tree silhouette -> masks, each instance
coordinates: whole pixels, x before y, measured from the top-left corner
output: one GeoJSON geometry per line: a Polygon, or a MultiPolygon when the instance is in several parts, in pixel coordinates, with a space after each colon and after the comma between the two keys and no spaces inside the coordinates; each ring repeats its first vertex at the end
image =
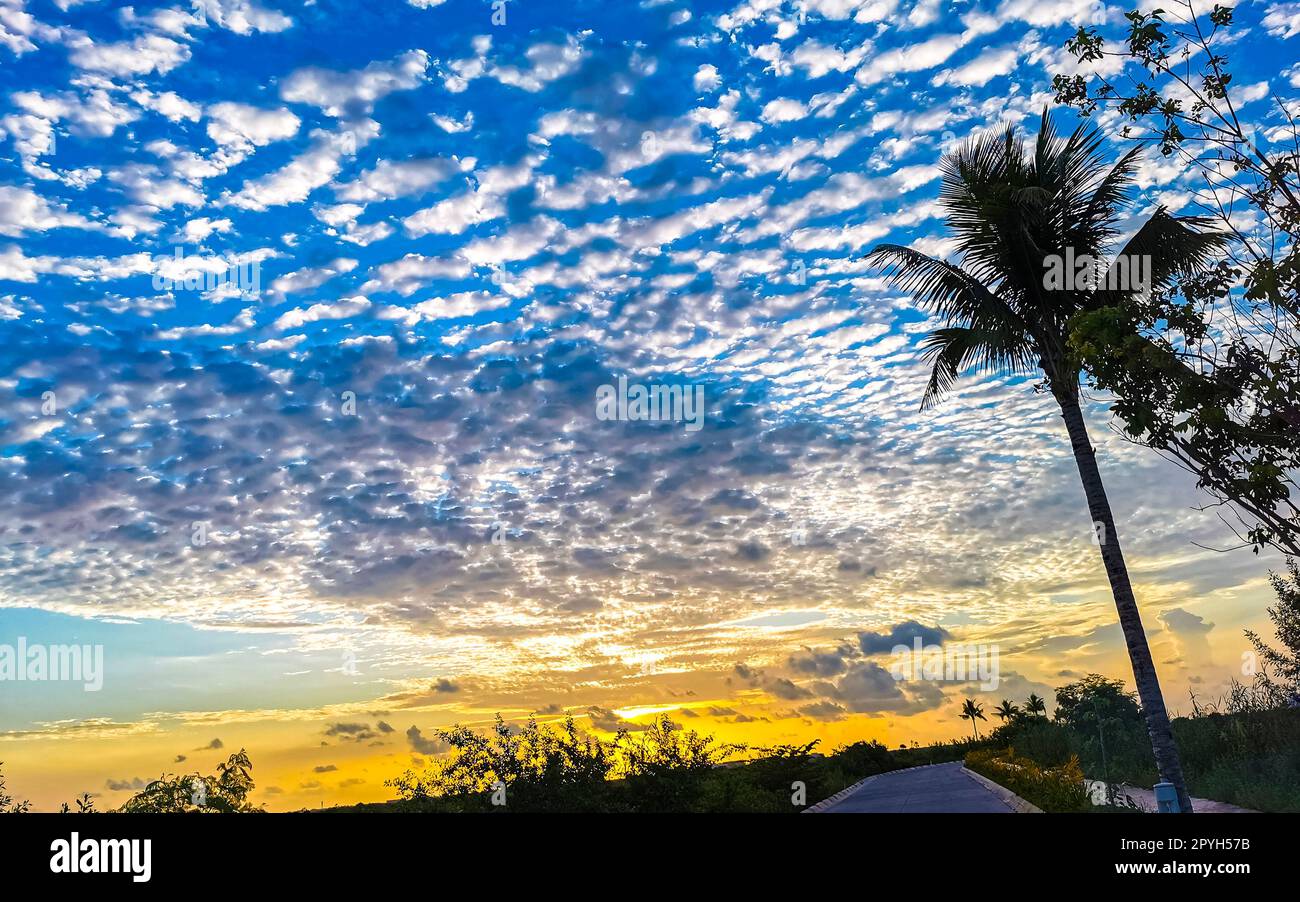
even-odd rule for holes
{"type": "MultiPolygon", "coordinates": [[[[7,792],[5,780],[2,771],[0,771],[0,814],[8,813],[13,814],[27,813],[30,809],[30,801],[15,801],[13,797],[7,792]]],[[[1,768],[4,762],[0,762],[1,768]]]]}
{"type": "Polygon", "coordinates": [[[188,775],[162,775],[159,780],[152,782],[118,809],[121,813],[233,813],[258,811],[246,798],[255,786],[251,776],[252,764],[245,750],[242,749],[217,766],[216,775],[204,776],[197,773],[188,775]]]}
{"type": "Polygon", "coordinates": [[[960,719],[966,719],[971,722],[974,733],[974,737],[978,742],[979,736],[976,720],[986,720],[983,708],[983,706],[973,700],[968,698],[964,702],[960,715],[960,719]]]}
{"type": "Polygon", "coordinates": [[[1278,604],[1267,611],[1284,650],[1279,651],[1268,645],[1255,632],[1247,630],[1245,634],[1254,647],[1264,666],[1256,676],[1256,684],[1262,689],[1273,704],[1281,706],[1300,707],[1300,568],[1294,559],[1287,559],[1288,576],[1284,577],[1276,573],[1270,573],[1270,581],[1278,599],[1278,604]]]}
{"type": "Polygon", "coordinates": [[[1160,687],[1080,401],[1080,358],[1070,344],[1071,325],[1077,317],[1172,287],[1179,277],[1201,273],[1226,242],[1221,235],[1199,231],[1202,221],[1176,217],[1159,207],[1112,258],[1112,248],[1127,217],[1140,148],[1130,150],[1111,168],[1102,157],[1103,136],[1095,129],[1080,125],[1067,139],[1058,135],[1045,109],[1036,141],[1027,147],[1013,125],[975,138],[943,158],[939,204],[958,250],[959,265],[898,245],[880,245],[867,255],[891,283],[912,294],[918,305],[947,322],[926,338],[922,353],[933,365],[921,408],[933,407],[967,368],[1042,378],[1037,389],[1051,393],[1064,419],[1125,639],[1160,775],[1177,788],[1181,811],[1192,810],[1160,687]],[[1076,274],[1058,284],[1051,277],[1064,263],[1075,264],[1076,274]]]}

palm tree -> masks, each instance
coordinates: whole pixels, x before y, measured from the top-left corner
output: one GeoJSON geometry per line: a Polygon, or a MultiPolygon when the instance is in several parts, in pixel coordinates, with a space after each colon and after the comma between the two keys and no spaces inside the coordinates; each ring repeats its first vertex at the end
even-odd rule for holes
{"type": "Polygon", "coordinates": [[[1045,716],[1045,700],[1032,692],[1025,704],[1024,710],[1026,714],[1033,715],[1040,715],[1045,716]]]}
{"type": "Polygon", "coordinates": [[[978,741],[979,735],[976,720],[986,720],[982,705],[968,698],[964,702],[959,718],[963,719],[967,719],[971,721],[974,732],[975,740],[978,741]]]}
{"type": "Polygon", "coordinates": [[[1164,702],[1079,399],[1079,362],[1068,342],[1072,318],[1088,311],[1121,305],[1147,292],[1169,289],[1179,276],[1200,271],[1225,243],[1222,236],[1200,230],[1202,220],[1174,217],[1159,207],[1105,266],[1127,208],[1140,148],[1133,148],[1109,169],[1100,152],[1103,139],[1097,130],[1080,126],[1067,138],[1059,137],[1045,109],[1036,143],[1027,146],[1013,125],[971,140],[943,159],[940,203],[960,255],[956,265],[895,244],[878,246],[867,255],[892,284],[912,294],[918,305],[947,322],[926,337],[923,355],[934,364],[921,409],[932,407],[966,368],[1045,377],[1038,388],[1049,391],[1061,408],[1130,658],[1159,773],[1176,787],[1181,811],[1192,810],[1164,702]],[[1088,260],[1087,277],[1058,285],[1048,278],[1054,266],[1088,260]],[[1146,279],[1131,279],[1146,266],[1146,279]]]}
{"type": "Polygon", "coordinates": [[[997,707],[994,712],[997,717],[1005,723],[1019,715],[1021,712],[1019,707],[1009,700],[1004,699],[997,707]]]}

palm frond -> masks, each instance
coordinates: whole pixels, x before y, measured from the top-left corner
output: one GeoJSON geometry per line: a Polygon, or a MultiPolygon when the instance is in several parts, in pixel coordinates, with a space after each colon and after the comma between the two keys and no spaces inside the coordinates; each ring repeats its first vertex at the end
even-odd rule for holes
{"type": "Polygon", "coordinates": [[[1201,272],[1211,264],[1214,258],[1228,246],[1230,239],[1226,234],[1206,229],[1208,221],[1197,217],[1174,217],[1161,206],[1129,240],[1111,262],[1103,278],[1095,300],[1096,305],[1112,304],[1136,296],[1143,287],[1153,292],[1169,288],[1177,278],[1201,272]],[[1133,277],[1134,272],[1143,273],[1148,285],[1138,284],[1133,277]]]}
{"type": "Polygon", "coordinates": [[[1132,202],[1130,191],[1135,181],[1137,169],[1143,149],[1142,145],[1137,145],[1125,153],[1106,174],[1092,194],[1084,213],[1084,218],[1092,222],[1101,217],[1111,218],[1117,213],[1128,208],[1132,202]]]}
{"type": "Polygon", "coordinates": [[[874,247],[863,259],[870,264],[881,267],[885,278],[894,286],[912,295],[917,305],[946,319],[970,320],[986,315],[997,315],[1018,321],[1015,311],[981,282],[958,266],[900,245],[887,244],[874,247]]]}
{"type": "Polygon", "coordinates": [[[1030,342],[1025,335],[1007,325],[1001,328],[994,326],[975,327],[955,326],[937,329],[928,334],[921,344],[922,358],[933,365],[921,405],[922,410],[930,409],[951,389],[962,372],[973,366],[980,372],[1005,372],[1013,374],[1023,373],[1032,369],[1035,359],[1030,342]]]}
{"type": "Polygon", "coordinates": [[[917,305],[946,322],[923,341],[922,354],[932,366],[921,408],[931,408],[969,367],[1019,374],[1041,367],[1055,390],[1077,392],[1078,368],[1067,349],[1069,324],[1080,311],[1124,301],[1138,293],[1127,288],[1108,293],[1108,286],[1125,266],[1139,288],[1167,289],[1177,277],[1202,270],[1227,243],[1222,235],[1204,230],[1199,220],[1173,217],[1161,209],[1142,226],[1107,268],[1104,263],[1118,236],[1120,219],[1129,209],[1141,148],[1134,147],[1110,165],[1105,137],[1094,125],[1081,124],[1066,136],[1060,133],[1046,109],[1035,140],[1025,142],[1012,124],[970,139],[943,160],[939,204],[958,255],[954,264],[899,245],[879,245],[866,255],[867,262],[881,268],[890,284],[909,293],[917,305]],[[1055,268],[1070,260],[1086,268],[1087,276],[1058,284],[1050,277],[1055,268]]]}

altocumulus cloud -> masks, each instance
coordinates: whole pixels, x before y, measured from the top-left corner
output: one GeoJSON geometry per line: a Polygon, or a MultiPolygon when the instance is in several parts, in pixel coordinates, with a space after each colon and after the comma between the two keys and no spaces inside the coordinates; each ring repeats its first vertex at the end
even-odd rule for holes
{"type": "MultiPolygon", "coordinates": [[[[683,19],[661,5],[553,4],[487,36],[476,2],[352,9],[342,20],[320,6],[285,13],[259,3],[206,3],[207,17],[129,15],[130,40],[107,4],[41,5],[11,21],[0,55],[17,90],[0,99],[0,139],[15,162],[0,199],[0,480],[0,591],[28,606],[283,631],[311,654],[310,629],[328,627],[422,675],[396,703],[452,702],[484,687],[522,685],[517,665],[547,692],[554,672],[649,682],[642,663],[605,652],[620,646],[680,659],[826,717],[842,710],[904,710],[930,701],[895,695],[859,656],[948,639],[939,617],[1022,618],[1043,649],[1053,611],[1042,597],[1074,597],[1100,584],[1062,437],[1042,429],[1050,403],[1012,380],[977,378],[936,417],[916,412],[926,374],[916,352],[923,319],[862,266],[861,249],[878,239],[935,246],[936,157],[945,138],[1036,115],[1056,47],[1089,10],[1017,4],[906,17],[907,26],[880,30],[882,8],[826,2],[805,18],[791,5],[717,3],[683,19]],[[595,391],[623,375],[704,387],[704,428],[691,434],[666,423],[596,421],[595,391]],[[152,284],[182,244],[185,255],[258,262],[265,291],[201,296],[152,284]],[[825,651],[826,635],[718,634],[746,615],[798,607],[891,624],[825,651]],[[766,662],[746,676],[728,670],[736,658],[766,662]],[[435,673],[474,674],[460,686],[435,673]]],[[[1112,491],[1139,512],[1129,545],[1157,584],[1193,538],[1215,545],[1218,527],[1185,517],[1191,483],[1098,431],[1112,491]]],[[[1249,580],[1251,562],[1217,561],[1194,574],[1200,593],[1249,580]]],[[[416,751],[437,746],[412,726],[406,739],[416,751]]],[[[595,707],[592,721],[617,726],[612,707],[595,707]]],[[[383,726],[328,736],[371,739],[383,726]]]]}

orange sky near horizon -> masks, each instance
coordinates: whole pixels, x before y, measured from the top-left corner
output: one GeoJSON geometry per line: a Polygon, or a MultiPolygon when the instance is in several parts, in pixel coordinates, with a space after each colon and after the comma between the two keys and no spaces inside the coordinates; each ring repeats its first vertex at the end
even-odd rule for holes
{"type": "MultiPolygon", "coordinates": [[[[508,722],[523,722],[534,709],[509,704],[509,695],[466,683],[449,696],[417,687],[361,701],[310,708],[189,712],[170,717],[156,716],[129,723],[66,722],[43,734],[0,737],[0,758],[11,795],[32,801],[35,810],[51,811],[83,792],[90,792],[101,809],[113,808],[160,773],[210,773],[231,751],[246,748],[254,763],[254,802],[272,812],[390,800],[396,793],[383,783],[409,769],[418,770],[428,759],[414,748],[406,731],[414,726],[427,741],[435,729],[457,723],[486,730],[498,710],[508,722]],[[338,727],[365,726],[359,741],[338,727]],[[208,747],[219,738],[221,749],[208,747]]],[[[586,701],[564,705],[581,727],[607,739],[613,734],[595,724],[616,717],[643,724],[663,712],[676,724],[727,742],[758,746],[817,741],[824,752],[858,740],[877,740],[892,748],[902,743],[944,741],[969,735],[970,725],[956,717],[961,698],[974,697],[983,703],[989,719],[982,731],[997,725],[991,708],[1004,697],[1020,702],[1032,690],[1054,703],[1050,688],[1092,671],[1132,682],[1125,652],[1115,640],[1099,637],[1068,650],[1045,652],[1000,651],[1000,671],[1013,677],[991,692],[970,684],[938,684],[944,701],[914,712],[842,714],[825,721],[799,714],[800,700],[783,700],[768,687],[746,685],[732,672],[643,672],[634,677],[635,687],[590,688],[586,701]]],[[[1192,637],[1164,627],[1147,611],[1148,630],[1171,714],[1190,712],[1189,689],[1204,703],[1217,700],[1233,676],[1242,681],[1242,656],[1248,648],[1240,630],[1251,627],[1269,636],[1268,622],[1248,611],[1261,612],[1270,597],[1256,584],[1245,592],[1219,592],[1196,607],[1213,627],[1192,637]]],[[[561,723],[564,713],[537,714],[540,723],[561,723]]],[[[1099,605],[1098,625],[1105,626],[1105,609],[1099,605]]],[[[777,630],[784,648],[789,632],[777,630]]],[[[756,646],[772,643],[770,634],[756,646]]],[[[982,641],[965,634],[964,642],[982,641]]]]}

